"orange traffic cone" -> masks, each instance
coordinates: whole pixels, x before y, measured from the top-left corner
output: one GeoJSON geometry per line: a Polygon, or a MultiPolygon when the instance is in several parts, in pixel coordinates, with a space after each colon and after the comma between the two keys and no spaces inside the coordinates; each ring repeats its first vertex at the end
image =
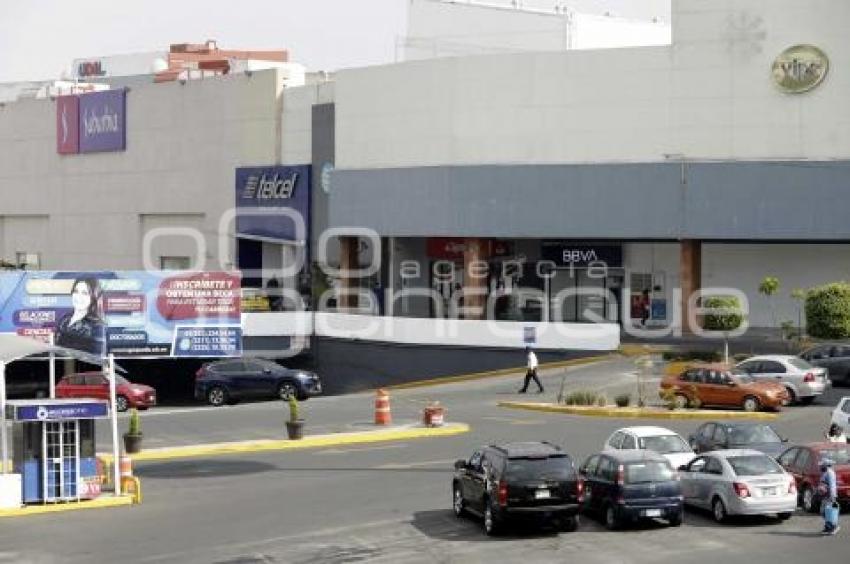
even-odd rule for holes
{"type": "Polygon", "coordinates": [[[389,397],[389,393],[383,389],[378,389],[377,392],[375,402],[375,425],[387,425],[391,424],[391,413],[389,397]]]}

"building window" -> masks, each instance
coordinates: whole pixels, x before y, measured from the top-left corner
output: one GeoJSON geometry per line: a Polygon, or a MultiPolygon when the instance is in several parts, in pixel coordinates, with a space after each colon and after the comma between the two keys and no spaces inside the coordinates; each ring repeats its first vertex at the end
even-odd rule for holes
{"type": "Polygon", "coordinates": [[[160,270],[188,270],[191,265],[190,258],[183,256],[160,256],[160,270]]]}
{"type": "Polygon", "coordinates": [[[18,251],[16,254],[16,261],[17,268],[25,270],[40,270],[40,253],[34,253],[22,251],[18,251]]]}

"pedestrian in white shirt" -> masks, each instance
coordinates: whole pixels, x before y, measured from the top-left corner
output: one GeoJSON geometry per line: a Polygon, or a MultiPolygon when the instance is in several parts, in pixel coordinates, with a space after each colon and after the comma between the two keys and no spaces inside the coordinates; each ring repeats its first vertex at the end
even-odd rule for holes
{"type": "Polygon", "coordinates": [[[524,385],[519,391],[519,393],[526,393],[529,384],[532,378],[539,388],[538,393],[543,393],[544,389],[537,375],[538,361],[536,356],[531,347],[526,347],[527,359],[527,370],[524,381],[524,385]]]}

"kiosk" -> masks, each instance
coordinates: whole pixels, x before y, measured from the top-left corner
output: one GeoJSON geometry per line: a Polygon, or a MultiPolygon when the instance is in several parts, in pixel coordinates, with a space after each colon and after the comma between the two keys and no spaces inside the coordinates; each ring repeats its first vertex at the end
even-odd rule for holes
{"type": "Polygon", "coordinates": [[[40,400],[11,400],[6,403],[6,420],[12,422],[12,459],[14,472],[21,475],[22,491],[22,502],[27,503],[49,503],[80,500],[95,497],[100,494],[100,479],[97,470],[95,431],[95,419],[106,418],[110,415],[108,401],[88,399],[44,399],[40,400]]]}

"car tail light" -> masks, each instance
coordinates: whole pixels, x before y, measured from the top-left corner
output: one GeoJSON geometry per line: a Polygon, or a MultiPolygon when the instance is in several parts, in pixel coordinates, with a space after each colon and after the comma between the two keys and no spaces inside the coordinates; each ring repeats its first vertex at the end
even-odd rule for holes
{"type": "Polygon", "coordinates": [[[624,505],[625,503],[625,498],[621,495],[616,498],[616,503],[620,505],[624,505]]]}
{"type": "Polygon", "coordinates": [[[584,481],[582,479],[578,479],[576,483],[576,495],[579,501],[582,501],[585,487],[584,481]]]}
{"type": "Polygon", "coordinates": [[[204,368],[203,366],[197,370],[195,374],[195,376],[196,380],[202,377],[204,372],[204,368]]]}
{"type": "Polygon", "coordinates": [[[811,382],[815,382],[815,377],[814,373],[810,372],[804,376],[804,377],[803,381],[808,383],[811,382]]]}
{"type": "Polygon", "coordinates": [[[796,494],[797,492],[796,483],[795,485],[795,480],[792,478],[790,481],[788,490],[787,494],[796,494]]]}
{"type": "Polygon", "coordinates": [[[617,472],[616,481],[617,485],[622,486],[624,485],[625,481],[625,470],[623,465],[619,465],[617,472]]]}
{"type": "Polygon", "coordinates": [[[498,503],[501,507],[507,505],[508,495],[508,484],[504,480],[499,482],[498,487],[498,503]]]}
{"type": "Polygon", "coordinates": [[[734,482],[733,487],[737,496],[743,498],[750,497],[750,491],[746,485],[738,482],[734,482]]]}

